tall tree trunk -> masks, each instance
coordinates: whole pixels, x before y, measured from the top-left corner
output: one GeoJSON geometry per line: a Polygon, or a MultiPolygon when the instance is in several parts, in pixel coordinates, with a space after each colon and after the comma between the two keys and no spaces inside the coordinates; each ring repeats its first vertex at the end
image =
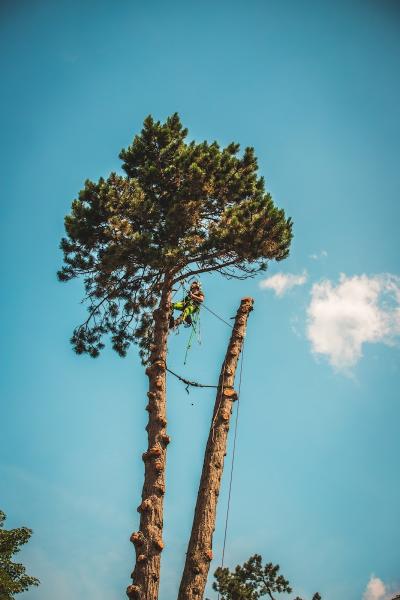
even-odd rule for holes
{"type": "Polygon", "coordinates": [[[148,402],[146,409],[149,415],[147,429],[148,435],[148,448],[143,457],[145,468],[144,483],[142,493],[142,501],[138,509],[140,516],[140,522],[139,531],[133,533],[130,538],[135,547],[136,555],[136,563],[132,574],[133,584],[128,586],[127,592],[128,597],[135,600],[156,600],[158,596],[160,573],[160,562],[163,545],[162,537],[163,521],[163,499],[165,491],[165,476],[166,448],[170,440],[166,432],[166,360],[169,319],[171,307],[171,277],[166,275],[158,308],[154,312],[154,335],[150,358],[150,363],[146,370],[149,381],[148,402]]]}
{"type": "Polygon", "coordinates": [[[212,539],[215,526],[217,504],[226,450],[228,433],[233,401],[237,399],[237,394],[233,389],[236,370],[244,339],[248,317],[253,305],[253,298],[243,298],[237,313],[231,337],[221,371],[215,405],[207,444],[189,544],[183,573],[178,596],[178,600],[202,600],[212,557],[212,539]]]}

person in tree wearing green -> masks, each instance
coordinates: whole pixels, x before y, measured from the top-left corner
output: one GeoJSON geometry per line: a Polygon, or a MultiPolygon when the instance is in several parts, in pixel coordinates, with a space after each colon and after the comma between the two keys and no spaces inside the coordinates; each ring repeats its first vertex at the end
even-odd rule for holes
{"type": "Polygon", "coordinates": [[[198,312],[201,304],[204,300],[204,294],[201,288],[201,285],[199,281],[194,281],[191,285],[188,293],[183,300],[172,304],[172,309],[181,311],[181,315],[176,319],[171,314],[170,321],[170,328],[176,327],[183,323],[189,328],[193,323],[192,316],[193,315],[198,312]]]}

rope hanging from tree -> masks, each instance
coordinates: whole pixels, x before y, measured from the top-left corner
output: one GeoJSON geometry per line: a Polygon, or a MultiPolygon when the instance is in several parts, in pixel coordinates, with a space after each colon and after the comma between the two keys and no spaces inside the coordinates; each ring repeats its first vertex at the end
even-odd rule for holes
{"type": "MultiPolygon", "coordinates": [[[[234,438],[230,472],[229,480],[228,497],[225,521],[223,543],[221,563],[222,568],[224,564],[227,539],[232,492],[233,477],[236,453],[240,402],[243,368],[245,344],[244,340],[240,361],[239,383],[234,431],[234,438]]],[[[195,381],[189,380],[179,375],[167,367],[166,368],[167,371],[185,384],[185,389],[188,394],[189,392],[189,387],[208,388],[218,389],[219,385],[213,385],[203,384],[195,381]]],[[[234,327],[202,302],[202,306],[217,318],[230,327],[230,329],[234,327]]],[[[184,365],[186,362],[187,353],[190,348],[193,331],[196,332],[196,330],[193,326],[193,329],[186,352],[184,365]]],[[[182,282],[182,289],[187,291],[182,282]]],[[[218,592],[218,600],[220,599],[220,595],[218,592]]]]}
{"type": "Polygon", "coordinates": [[[187,393],[189,393],[189,386],[191,386],[201,388],[218,388],[218,385],[210,385],[198,383],[199,382],[189,380],[179,375],[167,367],[166,366],[166,371],[168,372],[184,383],[186,386],[185,390],[186,388],[187,393]]]}
{"type": "MultiPolygon", "coordinates": [[[[232,329],[233,325],[227,321],[215,312],[203,302],[201,304],[202,308],[203,307],[214,316],[222,322],[232,329]]],[[[189,293],[189,291],[181,281],[181,286],[184,292],[189,293]]]]}
{"type": "MultiPolygon", "coordinates": [[[[197,335],[199,343],[201,343],[200,336],[200,314],[198,314],[198,318],[191,324],[191,333],[186,348],[184,361],[184,365],[186,365],[188,353],[191,348],[194,335],[197,335]]],[[[189,387],[208,388],[218,388],[218,385],[211,385],[203,384],[184,378],[168,368],[166,368],[167,371],[185,384],[185,389],[188,394],[189,392],[189,387]]],[[[214,316],[222,322],[232,329],[233,325],[229,323],[223,318],[206,305],[203,300],[200,307],[203,307],[214,316]]],[[[185,286],[183,282],[180,283],[184,299],[185,293],[189,293],[189,291],[185,286]]]]}
{"type": "MultiPolygon", "coordinates": [[[[239,384],[238,392],[236,413],[234,433],[234,441],[232,455],[230,474],[228,497],[227,509],[226,513],[224,534],[222,556],[221,563],[221,567],[224,567],[224,562],[228,528],[231,498],[234,467],[235,462],[236,448],[239,414],[240,400],[241,392],[242,376],[244,356],[245,344],[245,339],[243,345],[240,361],[241,361],[240,365],[239,384]]],[[[219,593],[218,596],[219,599],[219,593]]]]}

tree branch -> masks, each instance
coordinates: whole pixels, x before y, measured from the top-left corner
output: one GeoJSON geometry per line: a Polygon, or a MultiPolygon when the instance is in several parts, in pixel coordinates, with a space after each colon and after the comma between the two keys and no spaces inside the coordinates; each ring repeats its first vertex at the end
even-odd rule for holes
{"type": "Polygon", "coordinates": [[[233,265],[238,261],[234,260],[233,260],[222,264],[220,264],[209,267],[202,268],[195,270],[190,271],[174,279],[172,283],[173,285],[178,282],[182,280],[197,274],[213,271],[226,268],[227,267],[233,265]]]}

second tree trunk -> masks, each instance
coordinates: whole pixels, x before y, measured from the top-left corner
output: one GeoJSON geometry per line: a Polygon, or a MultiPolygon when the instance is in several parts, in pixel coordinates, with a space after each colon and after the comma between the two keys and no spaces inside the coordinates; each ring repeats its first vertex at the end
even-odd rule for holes
{"type": "Polygon", "coordinates": [[[248,317],[253,305],[253,298],[243,298],[237,313],[231,337],[224,362],[221,371],[210,431],[208,439],[190,539],[182,578],[179,591],[178,600],[199,600],[203,597],[212,556],[212,539],[215,526],[217,504],[227,444],[228,433],[233,401],[237,399],[237,394],[234,390],[234,380],[239,357],[242,349],[248,317]]]}

